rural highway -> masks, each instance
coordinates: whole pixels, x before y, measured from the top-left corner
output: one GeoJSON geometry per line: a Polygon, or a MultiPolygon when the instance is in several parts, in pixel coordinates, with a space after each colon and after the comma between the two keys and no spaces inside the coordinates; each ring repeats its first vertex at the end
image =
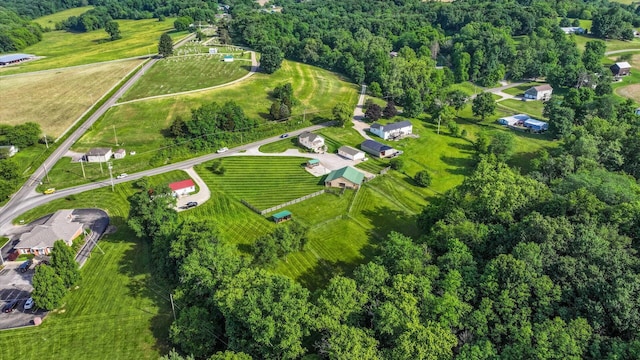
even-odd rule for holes
{"type": "MultiPolygon", "coordinates": [[[[70,148],[109,108],[113,106],[122,95],[138,81],[145,72],[160,59],[152,58],[145,63],[136,74],[135,74],[91,116],[61,143],[47,159],[34,172],[23,185],[0,210],[0,218],[4,219],[6,214],[16,214],[15,208],[24,203],[27,198],[37,196],[35,189],[40,183],[48,170],[52,168],[67,152],[70,148]]],[[[173,47],[178,47],[184,44],[196,35],[192,34],[175,43],[173,47]]],[[[0,220],[0,227],[4,224],[0,220]]]]}
{"type": "MultiPolygon", "coordinates": [[[[104,187],[111,186],[110,179],[100,181],[70,188],[58,190],[53,194],[45,195],[34,192],[28,193],[18,202],[13,203],[11,207],[6,206],[0,214],[0,233],[5,233],[14,218],[24,212],[36,207],[47,203],[53,200],[63,198],[70,195],[79,193],[104,187]]],[[[213,153],[176,163],[132,174],[123,179],[113,179],[114,184],[117,184],[138,179],[147,176],[158,175],[169,171],[187,169],[204,162],[241,153],[251,148],[258,147],[263,145],[281,140],[280,136],[275,136],[234,148],[230,149],[226,152],[221,154],[213,153]]],[[[289,132],[289,136],[294,137],[305,131],[314,131],[331,125],[328,123],[324,123],[289,132]]]]}

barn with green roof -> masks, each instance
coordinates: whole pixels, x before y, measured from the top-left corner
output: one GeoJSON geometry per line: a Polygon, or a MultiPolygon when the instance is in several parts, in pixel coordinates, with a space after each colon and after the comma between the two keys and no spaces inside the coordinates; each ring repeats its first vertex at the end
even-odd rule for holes
{"type": "Polygon", "coordinates": [[[358,189],[364,181],[364,174],[353,167],[348,166],[337,170],[331,171],[327,176],[325,180],[325,186],[343,188],[358,189]]]}

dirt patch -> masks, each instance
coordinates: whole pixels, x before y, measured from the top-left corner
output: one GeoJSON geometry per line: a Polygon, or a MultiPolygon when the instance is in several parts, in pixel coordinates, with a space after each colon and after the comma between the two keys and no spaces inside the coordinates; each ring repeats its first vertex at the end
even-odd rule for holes
{"type": "Polygon", "coordinates": [[[619,95],[624,97],[629,98],[635,101],[640,102],[640,84],[634,84],[622,87],[615,90],[615,93],[619,95]]]}

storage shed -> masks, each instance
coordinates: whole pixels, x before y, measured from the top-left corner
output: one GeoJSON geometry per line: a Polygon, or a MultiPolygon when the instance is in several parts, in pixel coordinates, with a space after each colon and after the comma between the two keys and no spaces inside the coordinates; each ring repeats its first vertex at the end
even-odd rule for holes
{"type": "Polygon", "coordinates": [[[169,186],[173,193],[175,197],[183,196],[192,193],[196,191],[195,184],[192,179],[188,179],[180,181],[171,183],[170,182],[169,186]]]}
{"type": "Polygon", "coordinates": [[[273,221],[277,224],[278,223],[292,219],[292,214],[291,212],[287,210],[283,210],[283,211],[277,213],[273,215],[272,216],[273,221]]]}
{"type": "Polygon", "coordinates": [[[628,62],[618,62],[613,65],[610,68],[614,76],[625,76],[630,74],[631,66],[628,62]]]}
{"type": "Polygon", "coordinates": [[[338,150],[338,155],[339,155],[348,159],[353,160],[364,160],[365,156],[364,152],[349,146],[341,146],[338,150]]]}
{"type": "Polygon", "coordinates": [[[529,119],[524,122],[524,127],[525,127],[535,132],[540,132],[548,130],[548,123],[546,122],[534,119],[529,119]]]}
{"type": "Polygon", "coordinates": [[[360,145],[362,150],[375,156],[380,158],[389,157],[395,154],[396,150],[389,146],[384,144],[382,144],[372,140],[366,140],[360,145]]]}
{"type": "Polygon", "coordinates": [[[89,162],[107,162],[112,157],[113,153],[111,148],[94,148],[89,150],[90,151],[85,154],[86,161],[89,162]]]}

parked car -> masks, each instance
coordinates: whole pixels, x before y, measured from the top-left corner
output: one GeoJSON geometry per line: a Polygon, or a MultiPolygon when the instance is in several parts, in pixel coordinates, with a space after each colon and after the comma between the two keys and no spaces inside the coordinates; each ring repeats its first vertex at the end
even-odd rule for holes
{"type": "Polygon", "coordinates": [[[228,149],[227,147],[226,147],[224,147],[219,149],[218,148],[217,153],[223,153],[229,150],[228,149]]]}
{"type": "Polygon", "coordinates": [[[196,202],[188,202],[185,206],[185,208],[189,209],[190,208],[195,207],[199,204],[196,202]]]}
{"type": "Polygon", "coordinates": [[[24,273],[24,272],[28,271],[31,266],[33,262],[31,259],[29,259],[22,263],[18,268],[19,271],[24,273]]]}
{"type": "Polygon", "coordinates": [[[2,310],[5,313],[9,313],[11,312],[18,306],[19,300],[16,299],[11,301],[4,306],[2,310]]]}
{"type": "Polygon", "coordinates": [[[126,173],[122,173],[115,178],[120,179],[127,177],[129,175],[126,173]]]}
{"type": "Polygon", "coordinates": [[[286,138],[290,135],[287,133],[285,134],[283,134],[279,137],[282,138],[286,138]]]}
{"type": "Polygon", "coordinates": [[[44,193],[45,194],[51,194],[55,193],[56,189],[54,188],[49,188],[45,190],[44,193]]]}
{"type": "Polygon", "coordinates": [[[26,301],[24,305],[24,310],[28,310],[34,307],[34,301],[32,297],[29,297],[26,301]]]}

